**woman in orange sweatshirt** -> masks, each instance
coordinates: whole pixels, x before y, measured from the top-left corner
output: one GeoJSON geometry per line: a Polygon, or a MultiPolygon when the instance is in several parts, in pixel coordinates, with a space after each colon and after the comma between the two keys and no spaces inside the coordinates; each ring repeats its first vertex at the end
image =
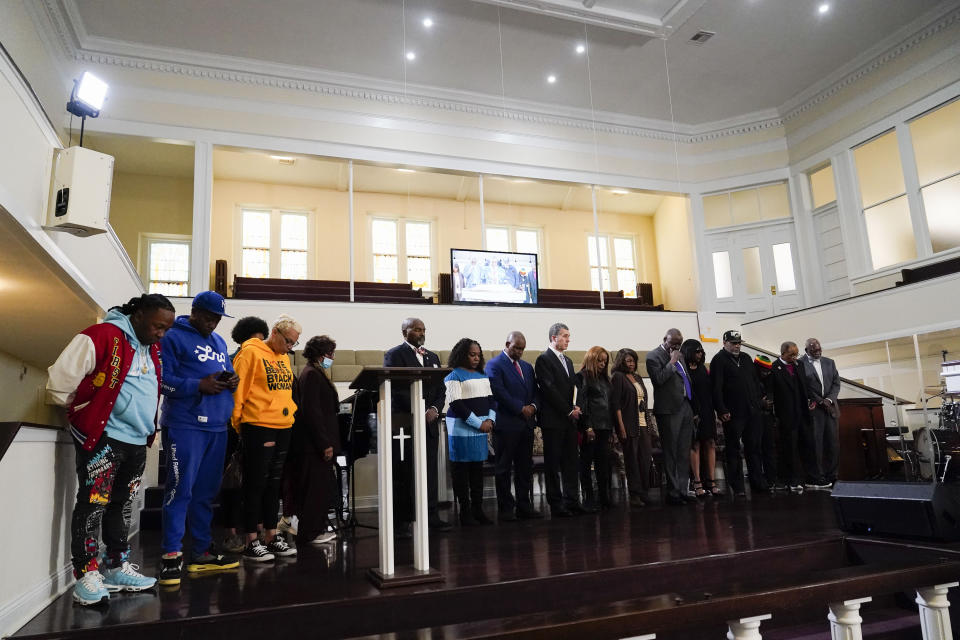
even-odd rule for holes
{"type": "Polygon", "coordinates": [[[240,434],[243,450],[242,488],[243,500],[243,523],[247,536],[247,544],[242,554],[245,559],[260,562],[272,560],[277,556],[290,556],[296,554],[296,548],[290,547],[275,527],[265,530],[261,541],[259,533],[267,522],[273,527],[277,520],[282,472],[289,446],[296,407],[292,394],[294,377],[288,354],[298,343],[302,327],[292,318],[282,314],[274,324],[267,339],[252,338],[244,342],[232,365],[241,380],[234,395],[235,402],[232,417],[232,425],[240,434]]]}

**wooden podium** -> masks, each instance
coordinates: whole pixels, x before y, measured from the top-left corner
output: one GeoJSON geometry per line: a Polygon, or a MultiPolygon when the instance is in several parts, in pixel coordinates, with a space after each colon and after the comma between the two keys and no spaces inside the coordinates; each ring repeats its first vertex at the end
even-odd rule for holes
{"type": "MultiPolygon", "coordinates": [[[[425,407],[423,396],[423,382],[435,383],[438,378],[442,380],[452,369],[445,368],[393,367],[365,367],[350,385],[350,389],[378,391],[377,434],[379,525],[379,568],[369,569],[368,576],[378,588],[384,588],[442,581],[444,575],[430,567],[429,552],[428,508],[426,474],[427,469],[425,407]],[[412,439],[414,459],[414,566],[396,568],[395,560],[392,441],[392,384],[409,384],[413,430],[412,439]]],[[[401,433],[399,437],[401,454],[405,436],[401,433]]]]}

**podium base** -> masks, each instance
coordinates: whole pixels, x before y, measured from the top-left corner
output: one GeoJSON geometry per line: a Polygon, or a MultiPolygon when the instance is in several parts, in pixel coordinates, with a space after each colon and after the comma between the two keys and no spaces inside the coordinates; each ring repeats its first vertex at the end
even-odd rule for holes
{"type": "Polygon", "coordinates": [[[422,584],[436,582],[442,582],[444,578],[442,573],[435,569],[431,568],[425,571],[421,571],[417,570],[412,567],[400,567],[395,569],[394,574],[388,576],[382,573],[379,568],[372,568],[368,570],[367,576],[377,588],[382,589],[422,584]]]}

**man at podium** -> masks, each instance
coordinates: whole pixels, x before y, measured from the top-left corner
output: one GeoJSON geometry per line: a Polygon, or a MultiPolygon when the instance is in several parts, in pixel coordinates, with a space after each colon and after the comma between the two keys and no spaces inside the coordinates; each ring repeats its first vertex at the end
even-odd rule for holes
{"type": "MultiPolygon", "coordinates": [[[[392,398],[392,428],[394,503],[395,534],[399,537],[411,537],[414,517],[414,497],[412,436],[413,430],[409,386],[402,384],[393,385],[392,398]]],[[[445,401],[445,387],[441,378],[436,384],[424,384],[423,396],[426,408],[425,422],[426,426],[428,521],[430,528],[440,531],[447,531],[452,527],[449,523],[440,519],[438,511],[438,470],[439,420],[445,401]]],[[[441,362],[437,354],[424,348],[425,324],[418,318],[409,317],[404,320],[400,329],[405,341],[384,354],[384,367],[427,367],[440,368],[441,362]]]]}

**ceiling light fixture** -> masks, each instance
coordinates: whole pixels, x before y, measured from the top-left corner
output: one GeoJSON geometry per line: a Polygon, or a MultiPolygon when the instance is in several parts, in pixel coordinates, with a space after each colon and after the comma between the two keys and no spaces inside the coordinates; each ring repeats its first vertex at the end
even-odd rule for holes
{"type": "Polygon", "coordinates": [[[434,23],[431,17],[425,17],[422,22],[423,26],[428,29],[432,27],[434,23]]]}
{"type": "Polygon", "coordinates": [[[548,75],[547,80],[548,83],[552,84],[556,83],[557,79],[556,76],[551,74],[552,75],[548,75]]]}
{"type": "Polygon", "coordinates": [[[623,189],[612,189],[611,188],[610,193],[617,195],[626,195],[630,193],[630,191],[623,189]]]}
{"type": "Polygon", "coordinates": [[[409,61],[414,61],[416,58],[416,53],[412,51],[408,51],[405,55],[406,59],[409,61]]]}
{"type": "Polygon", "coordinates": [[[823,3],[819,5],[818,10],[820,14],[824,14],[827,13],[830,9],[830,5],[827,3],[823,3]]]}
{"type": "Polygon", "coordinates": [[[405,168],[397,168],[396,171],[403,173],[413,173],[417,172],[413,169],[405,168]]]}
{"type": "Polygon", "coordinates": [[[294,158],[289,156],[275,155],[268,156],[272,159],[279,161],[290,161],[294,160],[294,158]]]}
{"type": "Polygon", "coordinates": [[[578,43],[575,50],[577,54],[583,54],[586,50],[586,48],[584,44],[580,43],[578,43]]]}

